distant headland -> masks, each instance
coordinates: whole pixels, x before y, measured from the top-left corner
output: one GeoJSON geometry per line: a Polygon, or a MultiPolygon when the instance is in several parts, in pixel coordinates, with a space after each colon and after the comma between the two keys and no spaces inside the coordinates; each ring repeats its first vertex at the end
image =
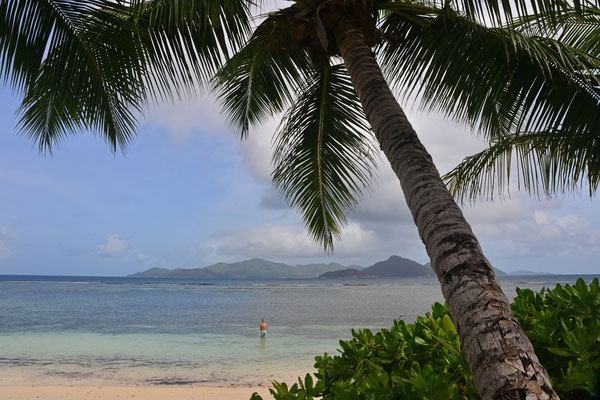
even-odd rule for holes
{"type": "MultiPolygon", "coordinates": [[[[320,263],[300,265],[290,265],[258,258],[232,263],[218,263],[206,267],[186,269],[182,268],[168,269],[155,267],[142,272],[138,272],[127,276],[130,277],[153,278],[190,278],[213,279],[282,279],[305,278],[339,279],[358,278],[362,279],[395,277],[408,278],[430,278],[435,276],[428,263],[424,265],[412,260],[393,255],[386,260],[378,262],[368,267],[354,265],[344,266],[338,263],[320,263]]],[[[496,275],[507,275],[503,271],[495,269],[496,275]]]]}

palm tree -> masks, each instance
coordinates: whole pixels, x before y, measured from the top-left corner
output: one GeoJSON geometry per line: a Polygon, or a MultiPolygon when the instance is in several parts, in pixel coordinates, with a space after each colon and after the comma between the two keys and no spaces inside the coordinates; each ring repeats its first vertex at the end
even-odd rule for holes
{"type": "Polygon", "coordinates": [[[371,183],[375,153],[372,134],[396,173],[450,309],[479,392],[484,399],[557,399],[548,377],[518,323],[474,235],[392,92],[402,97],[417,93],[426,108],[441,111],[493,138],[506,137],[524,126],[541,132],[556,123],[581,127],[588,136],[598,132],[597,59],[575,44],[564,43],[553,32],[571,18],[578,18],[589,5],[581,2],[535,0],[529,4],[499,0],[389,0],[294,0],[289,7],[267,14],[250,36],[250,0],[156,0],[120,2],[107,0],[0,0],[0,72],[9,86],[24,96],[19,127],[47,152],[69,135],[88,129],[103,136],[114,151],[130,142],[135,132],[136,116],[152,99],[184,96],[199,88],[216,90],[231,124],[245,136],[252,125],[285,111],[275,142],[273,181],[291,205],[299,209],[310,235],[330,251],[346,220],[345,214],[356,206],[362,190],[371,183]],[[570,106],[575,97],[589,108],[583,113],[570,106]]]}

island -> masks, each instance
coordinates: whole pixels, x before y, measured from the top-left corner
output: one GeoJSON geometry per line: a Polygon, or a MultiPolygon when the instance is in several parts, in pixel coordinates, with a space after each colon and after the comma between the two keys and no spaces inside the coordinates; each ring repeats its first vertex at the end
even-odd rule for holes
{"type": "MultiPolygon", "coordinates": [[[[435,276],[429,264],[421,264],[408,258],[392,255],[388,259],[377,262],[367,268],[356,265],[344,266],[338,263],[317,263],[301,265],[291,265],[258,258],[232,263],[217,263],[209,266],[198,268],[178,268],[170,269],[155,267],[129,275],[128,277],[140,278],[205,279],[254,279],[258,280],[271,279],[304,279],[311,278],[334,279],[362,279],[395,277],[406,278],[434,278],[435,276]]],[[[497,275],[507,275],[502,271],[494,269],[497,275]]]]}

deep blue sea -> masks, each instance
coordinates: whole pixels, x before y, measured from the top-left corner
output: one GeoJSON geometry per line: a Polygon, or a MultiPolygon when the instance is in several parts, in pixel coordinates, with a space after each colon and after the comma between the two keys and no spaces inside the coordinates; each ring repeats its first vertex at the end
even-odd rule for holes
{"type": "MultiPolygon", "coordinates": [[[[437,280],[338,280],[209,281],[205,280],[102,277],[0,275],[0,384],[62,384],[66,383],[159,384],[188,383],[205,384],[267,384],[271,379],[286,380],[312,370],[314,356],[324,353],[336,353],[339,339],[348,339],[352,328],[379,329],[390,326],[394,317],[411,321],[428,311],[433,302],[443,300],[437,280]],[[263,316],[269,324],[267,339],[260,340],[258,326],[263,316]]],[[[580,276],[570,275],[499,277],[503,288],[508,297],[514,297],[516,287],[526,287],[538,290],[545,286],[553,287],[557,282],[572,283],[580,276]]],[[[595,276],[585,274],[584,279],[590,281],[595,276]]]]}

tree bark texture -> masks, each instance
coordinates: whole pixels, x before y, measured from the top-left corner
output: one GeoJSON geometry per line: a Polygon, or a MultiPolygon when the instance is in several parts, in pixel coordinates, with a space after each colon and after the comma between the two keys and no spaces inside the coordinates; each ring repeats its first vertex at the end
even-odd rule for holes
{"type": "Polygon", "coordinates": [[[531,344],[512,312],[508,300],[500,288],[490,263],[485,257],[476,238],[458,206],[445,186],[433,162],[392,93],[370,48],[360,30],[349,20],[342,20],[337,27],[336,41],[364,111],[381,146],[400,182],[408,205],[439,281],[461,340],[463,353],[473,373],[477,389],[484,400],[522,400],[559,399],[552,389],[546,370],[540,364],[531,344]]]}

